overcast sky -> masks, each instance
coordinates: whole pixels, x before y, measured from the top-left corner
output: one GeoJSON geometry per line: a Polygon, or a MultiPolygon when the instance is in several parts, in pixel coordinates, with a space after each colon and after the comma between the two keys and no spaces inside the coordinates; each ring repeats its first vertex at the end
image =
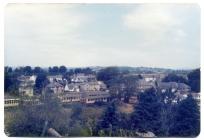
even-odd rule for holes
{"type": "Polygon", "coordinates": [[[200,66],[200,9],[198,5],[186,4],[108,4],[8,4],[5,10],[5,65],[14,66],[23,66],[27,65],[36,66],[46,66],[63,65],[72,67],[85,66],[143,66],[152,67],[175,68],[196,68],[200,66]]]}

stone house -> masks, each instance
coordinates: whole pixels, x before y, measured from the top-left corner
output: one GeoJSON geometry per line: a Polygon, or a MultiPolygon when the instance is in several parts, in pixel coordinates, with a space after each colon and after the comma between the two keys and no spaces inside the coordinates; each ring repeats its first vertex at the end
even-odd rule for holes
{"type": "Polygon", "coordinates": [[[163,93],[167,91],[168,90],[172,92],[172,93],[177,92],[182,94],[189,93],[191,90],[191,88],[187,85],[183,83],[169,82],[158,82],[157,85],[158,89],[163,93]]]}
{"type": "Polygon", "coordinates": [[[19,89],[18,87],[19,93],[20,95],[25,96],[33,96],[34,88],[36,77],[35,75],[31,76],[22,76],[18,77],[19,85],[19,89]]]}
{"type": "Polygon", "coordinates": [[[51,82],[53,83],[49,83],[45,88],[46,92],[52,92],[56,94],[63,93],[64,91],[64,86],[61,84],[57,82],[51,82]]]}
{"type": "Polygon", "coordinates": [[[173,101],[173,103],[178,103],[176,102],[181,101],[185,99],[186,99],[191,92],[191,88],[187,85],[183,83],[169,82],[159,82],[161,83],[157,83],[157,89],[161,91],[161,93],[166,93],[164,92],[170,91],[173,95],[174,93],[175,97],[173,101]]]}
{"type": "Polygon", "coordinates": [[[80,85],[77,83],[69,83],[71,84],[66,84],[65,87],[64,91],[67,92],[79,92],[80,91],[80,87],[79,89],[80,85]]]}
{"type": "Polygon", "coordinates": [[[153,87],[155,87],[155,82],[149,82],[151,81],[147,82],[146,80],[142,79],[141,79],[137,81],[136,86],[136,91],[139,92],[144,92],[144,91],[153,87]]]}

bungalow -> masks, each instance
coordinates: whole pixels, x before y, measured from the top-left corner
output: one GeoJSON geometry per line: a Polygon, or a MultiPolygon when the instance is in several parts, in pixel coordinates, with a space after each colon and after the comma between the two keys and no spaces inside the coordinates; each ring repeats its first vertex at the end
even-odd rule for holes
{"type": "Polygon", "coordinates": [[[61,94],[58,95],[59,99],[63,102],[62,103],[80,102],[90,104],[90,103],[101,102],[108,102],[109,98],[110,98],[110,94],[108,92],[100,91],[93,91],[91,92],[65,92],[61,94]]]}
{"type": "Polygon", "coordinates": [[[64,92],[63,94],[59,94],[58,98],[59,96],[59,98],[62,102],[63,103],[78,102],[80,102],[81,98],[81,93],[79,92],[64,92]]]}
{"type": "Polygon", "coordinates": [[[90,92],[85,92],[83,93],[81,98],[81,102],[89,104],[97,102],[108,102],[110,97],[110,96],[109,92],[99,91],[94,91],[90,92]]]}

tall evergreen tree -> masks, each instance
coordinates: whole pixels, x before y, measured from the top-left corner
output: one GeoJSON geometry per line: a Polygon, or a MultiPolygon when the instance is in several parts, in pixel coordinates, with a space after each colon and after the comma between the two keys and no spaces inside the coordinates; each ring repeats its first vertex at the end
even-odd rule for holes
{"type": "Polygon", "coordinates": [[[200,69],[197,69],[193,71],[188,74],[189,85],[190,85],[192,91],[196,92],[200,92],[200,69]]]}
{"type": "Polygon", "coordinates": [[[171,136],[182,137],[194,137],[198,135],[200,131],[200,112],[199,107],[195,99],[192,98],[192,96],[188,96],[188,98],[180,102],[177,106],[176,112],[174,119],[173,126],[170,130],[170,134],[171,136]]]}
{"type": "Polygon", "coordinates": [[[158,92],[161,104],[160,115],[160,121],[161,125],[159,129],[160,134],[159,132],[158,136],[165,137],[169,136],[169,132],[173,124],[172,123],[172,122],[174,118],[175,112],[174,114],[175,110],[175,104],[173,103],[176,97],[174,93],[171,92],[171,90],[168,90],[164,93],[158,92]]]}
{"type": "Polygon", "coordinates": [[[100,131],[101,130],[105,130],[105,134],[110,136],[114,136],[114,134],[117,130],[118,125],[119,121],[118,115],[115,102],[112,102],[107,108],[102,118],[102,120],[99,124],[97,129],[100,131]]]}
{"type": "Polygon", "coordinates": [[[157,96],[156,91],[153,87],[145,92],[140,94],[139,97],[139,102],[135,107],[135,111],[133,112],[131,121],[132,125],[132,129],[141,132],[145,132],[150,131],[157,135],[160,133],[159,130],[161,124],[160,121],[160,115],[161,103],[160,103],[158,95],[157,96]]]}
{"type": "Polygon", "coordinates": [[[48,84],[48,81],[46,77],[46,74],[42,73],[40,73],[39,75],[38,73],[35,83],[35,92],[39,93],[40,95],[42,91],[42,89],[46,86],[44,85],[48,84]]]}

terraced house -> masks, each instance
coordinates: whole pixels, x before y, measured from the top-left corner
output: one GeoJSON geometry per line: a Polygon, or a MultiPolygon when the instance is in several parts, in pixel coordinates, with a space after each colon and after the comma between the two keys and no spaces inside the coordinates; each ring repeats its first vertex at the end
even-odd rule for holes
{"type": "Polygon", "coordinates": [[[78,74],[76,74],[72,76],[71,77],[71,83],[68,83],[67,81],[63,84],[61,84],[55,80],[54,80],[46,86],[45,91],[45,92],[52,93],[56,94],[61,100],[64,103],[78,102],[89,103],[101,102],[105,102],[109,101],[110,96],[109,91],[106,86],[102,81],[97,81],[95,75],[86,75],[82,73],[78,74]]]}

